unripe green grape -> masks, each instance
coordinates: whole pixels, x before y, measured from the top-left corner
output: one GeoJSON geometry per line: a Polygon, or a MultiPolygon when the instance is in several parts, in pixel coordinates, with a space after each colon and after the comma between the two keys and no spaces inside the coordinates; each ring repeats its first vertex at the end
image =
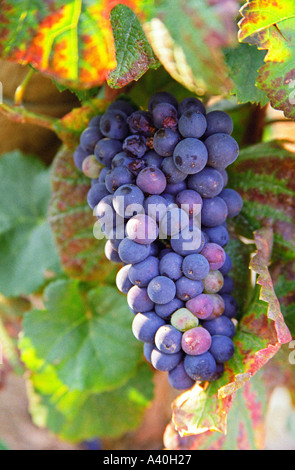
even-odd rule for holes
{"type": "Polygon", "coordinates": [[[94,155],[88,155],[84,160],[82,166],[83,173],[88,177],[91,178],[97,178],[99,175],[101,168],[101,166],[94,155]]]}
{"type": "Polygon", "coordinates": [[[189,310],[185,308],[182,308],[177,310],[172,314],[170,322],[177,330],[184,332],[190,329],[198,326],[199,322],[198,318],[192,314],[189,310]]]}

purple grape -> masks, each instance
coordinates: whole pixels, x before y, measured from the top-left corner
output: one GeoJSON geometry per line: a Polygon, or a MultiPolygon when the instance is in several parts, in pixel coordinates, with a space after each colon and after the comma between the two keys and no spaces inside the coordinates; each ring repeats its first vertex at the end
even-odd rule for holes
{"type": "Polygon", "coordinates": [[[210,352],[214,358],[217,363],[224,363],[230,360],[234,353],[234,345],[232,340],[230,337],[221,335],[216,335],[212,337],[212,343],[210,348],[210,352]]]}
{"type": "Polygon", "coordinates": [[[122,143],[118,140],[113,139],[109,138],[102,138],[96,145],[94,151],[94,153],[97,159],[101,164],[110,168],[112,164],[112,160],[114,156],[120,152],[122,148],[122,143]]]}
{"type": "Polygon", "coordinates": [[[97,115],[95,116],[90,120],[88,124],[88,128],[91,127],[98,127],[98,129],[100,125],[101,115],[97,115]]]}
{"type": "Polygon", "coordinates": [[[179,113],[182,114],[186,112],[187,111],[191,111],[200,112],[205,115],[206,115],[206,110],[204,104],[198,99],[194,97],[188,97],[184,99],[179,103],[179,113]]]}
{"type": "Polygon", "coordinates": [[[178,109],[178,103],[176,99],[171,93],[164,91],[159,91],[161,92],[157,92],[151,96],[148,102],[148,109],[151,113],[152,112],[155,106],[160,103],[169,103],[174,106],[174,108],[178,109]]]}
{"type": "Polygon", "coordinates": [[[219,317],[224,313],[225,305],[223,298],[218,294],[207,294],[211,299],[213,303],[213,311],[211,315],[206,318],[206,320],[214,320],[214,319],[219,317]]]}
{"type": "Polygon", "coordinates": [[[164,276],[156,276],[148,285],[147,290],[149,298],[156,304],[165,304],[171,301],[175,297],[176,291],[175,283],[169,278],[164,276]]]}
{"type": "Polygon", "coordinates": [[[119,99],[110,104],[107,110],[107,111],[118,110],[124,113],[125,113],[126,116],[128,116],[134,112],[135,110],[133,106],[127,101],[119,99]]]}
{"type": "Polygon", "coordinates": [[[218,195],[222,190],[224,186],[224,182],[223,178],[221,174],[218,170],[206,166],[203,170],[198,173],[189,176],[188,181],[188,188],[194,190],[200,194],[204,198],[212,198],[218,195]]]}
{"type": "Polygon", "coordinates": [[[166,184],[166,179],[164,174],[159,168],[155,167],[148,167],[140,171],[137,177],[136,182],[137,185],[144,193],[152,195],[153,194],[161,194],[165,190],[166,184]]]}
{"type": "Polygon", "coordinates": [[[106,244],[105,245],[105,255],[108,260],[117,263],[121,263],[121,259],[118,252],[118,242],[110,241],[112,240],[107,240],[106,244]]]}
{"type": "Polygon", "coordinates": [[[201,327],[196,327],[186,331],[183,333],[181,342],[182,348],[185,353],[193,356],[203,354],[208,351],[211,345],[211,336],[209,332],[205,328],[201,327]]]}
{"type": "Polygon", "coordinates": [[[167,236],[175,237],[186,228],[189,224],[189,218],[186,212],[176,206],[171,206],[173,207],[168,207],[167,211],[161,220],[159,228],[160,230],[160,237],[166,239],[167,239],[167,236]]]}
{"type": "Polygon", "coordinates": [[[116,285],[118,289],[121,293],[127,294],[133,285],[129,278],[129,272],[132,265],[129,264],[122,267],[118,272],[116,276],[116,285]]]}
{"type": "Polygon", "coordinates": [[[134,175],[129,171],[127,167],[117,167],[108,171],[105,178],[105,185],[107,189],[110,193],[114,193],[120,186],[126,185],[134,183],[135,179],[134,175]]]}
{"type": "Polygon", "coordinates": [[[143,353],[146,360],[150,363],[151,363],[151,354],[155,346],[153,343],[144,343],[143,348],[143,353]]]}
{"type": "Polygon", "coordinates": [[[215,243],[223,247],[229,242],[229,234],[227,230],[224,226],[225,225],[218,225],[220,226],[212,227],[205,227],[203,228],[204,232],[208,235],[209,239],[210,242],[215,243]]]}
{"type": "Polygon", "coordinates": [[[156,332],[154,341],[157,348],[160,351],[167,354],[173,354],[180,351],[181,349],[182,333],[171,325],[162,325],[156,332]]]}
{"type": "Polygon", "coordinates": [[[207,227],[215,227],[220,225],[225,222],[228,214],[227,206],[223,199],[218,196],[212,198],[203,200],[203,204],[201,212],[201,216],[202,224],[207,227]]]}
{"type": "Polygon", "coordinates": [[[178,120],[177,115],[177,110],[172,104],[168,103],[157,103],[153,108],[152,113],[154,124],[157,129],[164,128],[173,129],[177,129],[177,124],[178,120]]]}
{"type": "Polygon", "coordinates": [[[187,278],[183,276],[175,282],[176,290],[176,295],[180,300],[187,301],[194,297],[195,297],[203,292],[203,285],[201,281],[192,280],[187,278]]]}
{"type": "Polygon", "coordinates": [[[186,302],[186,308],[191,311],[193,315],[194,315],[201,320],[207,319],[208,318],[213,314],[214,304],[213,300],[209,295],[205,294],[200,294],[186,302]]]}
{"type": "Polygon", "coordinates": [[[224,282],[223,286],[219,292],[221,294],[231,294],[233,290],[234,286],[233,287],[233,282],[232,278],[228,275],[227,275],[225,276],[224,277],[224,282]]]}
{"type": "Polygon", "coordinates": [[[200,355],[194,356],[190,355],[186,355],[184,361],[184,366],[185,370],[189,377],[191,377],[194,381],[201,382],[209,380],[216,371],[216,362],[214,358],[210,352],[207,352],[200,355]]]}
{"type": "Polygon", "coordinates": [[[87,194],[87,201],[89,206],[90,206],[93,210],[96,206],[104,197],[109,195],[109,193],[105,186],[105,184],[101,183],[97,183],[90,188],[87,194]]]}
{"type": "Polygon", "coordinates": [[[143,210],[144,194],[136,185],[132,184],[127,184],[121,186],[115,191],[113,201],[113,205],[115,210],[120,216],[125,218],[129,218],[137,214],[143,210]]]}
{"type": "Polygon", "coordinates": [[[174,299],[167,303],[162,305],[158,304],[155,305],[155,311],[160,317],[165,319],[169,318],[171,314],[172,314],[179,309],[184,306],[184,302],[179,299],[175,297],[174,299]]]}
{"type": "Polygon", "coordinates": [[[183,358],[183,354],[182,351],[172,354],[166,354],[160,351],[155,347],[152,352],[151,355],[151,363],[156,370],[165,371],[169,371],[175,368],[183,358]]]}
{"type": "Polygon", "coordinates": [[[159,275],[159,260],[154,256],[148,256],[144,261],[131,265],[128,273],[131,283],[140,287],[147,287],[150,281],[155,277],[159,275]]]}
{"type": "Polygon", "coordinates": [[[206,138],[213,134],[222,133],[230,135],[233,131],[233,122],[231,117],[226,113],[222,111],[217,110],[209,112],[206,116],[207,122],[207,129],[205,134],[205,138],[206,138]]]}
{"type": "Polygon", "coordinates": [[[184,256],[195,253],[199,253],[203,249],[205,241],[204,240],[204,236],[200,229],[196,227],[193,228],[187,227],[180,233],[172,237],[170,241],[172,249],[177,253],[184,256]]]}
{"type": "Polygon", "coordinates": [[[220,169],[225,169],[229,165],[233,163],[237,158],[239,154],[239,147],[236,141],[232,137],[227,134],[220,133],[209,136],[205,141],[205,145],[207,149],[208,153],[208,165],[215,168],[220,169]]]}
{"type": "Polygon", "coordinates": [[[150,137],[154,134],[155,128],[153,123],[151,114],[149,112],[142,110],[138,110],[134,112],[127,118],[127,122],[129,126],[130,130],[132,134],[140,134],[146,137],[150,137]]]}
{"type": "Polygon", "coordinates": [[[206,243],[201,252],[202,255],[207,259],[209,263],[210,269],[211,270],[215,271],[220,269],[223,265],[225,261],[226,257],[225,251],[222,247],[215,243],[206,243]]]}
{"type": "Polygon", "coordinates": [[[82,170],[82,168],[83,162],[88,155],[88,154],[89,153],[82,149],[83,148],[79,145],[76,149],[74,153],[73,158],[75,165],[81,172],[82,170]]]}
{"type": "Polygon", "coordinates": [[[162,162],[161,169],[165,175],[166,177],[167,183],[170,184],[179,183],[185,180],[187,176],[186,174],[178,169],[174,163],[173,158],[167,157],[165,158],[164,158],[162,162]]]}
{"type": "Polygon", "coordinates": [[[111,168],[121,167],[124,166],[128,168],[129,170],[129,164],[135,160],[132,157],[128,156],[126,152],[122,151],[121,151],[114,156],[111,162],[111,168]]]}
{"type": "Polygon", "coordinates": [[[188,110],[183,113],[179,119],[178,125],[178,129],[181,135],[185,138],[190,137],[198,139],[203,136],[205,132],[207,127],[207,123],[206,118],[201,112],[192,111],[188,110]]]}
{"type": "Polygon", "coordinates": [[[100,123],[100,130],[104,136],[112,139],[121,140],[125,139],[127,137],[129,130],[128,125],[126,121],[126,114],[120,110],[114,109],[109,109],[102,117],[100,123]]]}
{"type": "Polygon", "coordinates": [[[159,231],[157,224],[152,218],[147,215],[143,214],[138,214],[129,219],[126,225],[126,233],[129,238],[135,241],[140,244],[150,244],[157,239],[159,231]]]}
{"type": "Polygon", "coordinates": [[[182,273],[182,269],[183,257],[177,253],[171,252],[163,256],[160,261],[159,266],[160,275],[168,277],[174,281],[178,280],[183,275],[182,273]]]}
{"type": "Polygon", "coordinates": [[[185,370],[183,361],[182,361],[173,369],[168,372],[168,380],[170,385],[177,390],[187,390],[192,387],[195,383],[195,382],[192,378],[188,376],[185,370]]]}
{"type": "Polygon", "coordinates": [[[225,259],[224,263],[219,269],[223,276],[227,275],[231,270],[232,268],[232,261],[230,255],[227,253],[225,253],[225,259]]]}
{"type": "Polygon", "coordinates": [[[171,183],[166,185],[165,192],[167,194],[175,195],[175,196],[180,192],[181,192],[187,189],[186,182],[184,181],[177,183],[171,183]]]}
{"type": "Polygon", "coordinates": [[[192,254],[187,256],[183,259],[182,268],[183,274],[188,278],[194,280],[201,280],[205,278],[209,273],[210,268],[209,263],[203,255],[199,254],[192,254]]]}
{"type": "Polygon", "coordinates": [[[194,217],[200,213],[203,203],[202,196],[201,198],[200,194],[193,190],[189,189],[185,189],[181,191],[176,195],[175,201],[177,205],[187,212],[190,217],[194,217]]]}
{"type": "Polygon", "coordinates": [[[153,141],[153,145],[155,150],[160,156],[165,157],[169,157],[173,155],[173,151],[180,140],[180,136],[179,133],[172,129],[168,128],[161,128],[154,134],[153,141]]]}
{"type": "Polygon", "coordinates": [[[178,143],[175,148],[173,154],[173,160],[177,168],[181,171],[186,174],[194,174],[200,172],[206,165],[208,158],[208,153],[206,147],[203,142],[197,139],[191,138],[185,138],[178,143]]]}
{"type": "Polygon", "coordinates": [[[161,327],[165,325],[165,321],[156,315],[153,311],[151,311],[144,313],[137,313],[134,318],[132,324],[132,331],[135,337],[140,341],[146,343],[151,343],[153,344],[156,332],[161,327]]]}
{"type": "Polygon", "coordinates": [[[234,297],[229,294],[221,294],[221,296],[224,302],[225,306],[224,313],[222,314],[229,318],[234,318],[237,316],[238,310],[238,305],[237,301],[234,297]]]}
{"type": "Polygon", "coordinates": [[[156,167],[160,168],[163,160],[163,157],[157,153],[153,150],[149,150],[144,156],[143,160],[144,160],[146,166],[156,167]]]}
{"type": "Polygon", "coordinates": [[[99,183],[103,183],[105,182],[105,178],[107,173],[109,169],[107,167],[103,167],[105,168],[102,168],[99,174],[98,181],[99,183]]]}
{"type": "Polygon", "coordinates": [[[126,137],[123,143],[123,149],[127,154],[137,158],[139,158],[143,157],[147,150],[146,141],[145,137],[141,135],[135,134],[134,135],[130,135],[126,137]]]}
{"type": "Polygon", "coordinates": [[[149,245],[143,245],[139,244],[132,240],[127,237],[121,241],[118,248],[118,252],[122,262],[129,264],[135,264],[140,262],[146,259],[150,254],[151,249],[149,245]]]}
{"type": "Polygon", "coordinates": [[[148,295],[147,290],[146,288],[142,288],[137,286],[132,286],[127,295],[127,302],[130,308],[135,311],[143,313],[152,311],[154,307],[154,302],[152,302],[148,295]]]}
{"type": "Polygon", "coordinates": [[[168,204],[165,198],[159,195],[151,195],[146,198],[144,202],[144,209],[146,214],[157,222],[158,222],[163,218],[167,211],[168,204]]]}
{"type": "Polygon", "coordinates": [[[235,327],[233,323],[230,319],[223,315],[213,320],[205,321],[204,321],[202,325],[210,334],[212,336],[219,335],[228,336],[231,338],[233,338],[235,334],[235,327]]]}
{"type": "Polygon", "coordinates": [[[80,145],[83,150],[89,154],[93,154],[94,150],[95,147],[98,142],[103,136],[99,128],[95,127],[87,127],[82,133],[80,137],[80,145]]]}
{"type": "Polygon", "coordinates": [[[238,215],[242,209],[243,205],[243,200],[239,193],[238,192],[234,190],[229,188],[225,188],[220,194],[219,197],[223,199],[225,202],[227,206],[228,212],[228,217],[234,217],[238,215]]]}

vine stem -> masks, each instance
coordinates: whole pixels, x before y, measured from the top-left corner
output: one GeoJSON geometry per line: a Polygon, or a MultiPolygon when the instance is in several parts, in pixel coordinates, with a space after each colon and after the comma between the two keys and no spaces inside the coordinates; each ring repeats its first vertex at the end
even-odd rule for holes
{"type": "Polygon", "coordinates": [[[40,126],[56,132],[56,125],[59,119],[46,116],[41,114],[37,114],[28,110],[22,106],[12,106],[5,103],[0,103],[0,112],[4,115],[9,119],[15,122],[24,123],[28,123],[40,126]]]}
{"type": "Polygon", "coordinates": [[[26,75],[22,82],[16,89],[14,96],[14,102],[15,106],[21,106],[23,102],[24,93],[31,78],[35,72],[33,68],[30,68],[30,69],[26,75]]]}

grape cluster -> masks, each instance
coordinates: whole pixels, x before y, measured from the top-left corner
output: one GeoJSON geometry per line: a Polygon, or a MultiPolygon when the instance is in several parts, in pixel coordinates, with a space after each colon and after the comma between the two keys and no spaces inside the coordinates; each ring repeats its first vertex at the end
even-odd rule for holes
{"type": "Polygon", "coordinates": [[[116,280],[119,291],[126,294],[129,307],[134,316],[132,330],[135,337],[143,343],[144,357],[158,370],[167,371],[170,384],[178,390],[189,389],[195,382],[214,381],[223,374],[225,364],[234,354],[235,323],[231,320],[237,316],[237,302],[232,295],[233,283],[229,274],[232,267],[232,261],[225,248],[229,240],[226,219],[237,215],[242,207],[242,198],[237,192],[227,187],[227,167],[235,161],[239,152],[238,143],[232,138],[233,122],[229,115],[221,111],[212,111],[207,113],[203,103],[195,97],[189,97],[178,103],[174,96],[166,92],[157,92],[149,99],[148,110],[137,109],[127,101],[121,100],[112,103],[103,115],[95,116],[81,135],[80,143],[74,154],[74,162],[92,181],[87,197],[89,206],[93,209],[101,230],[106,237],[105,254],[110,261],[124,265],[118,271],[116,280]]]}

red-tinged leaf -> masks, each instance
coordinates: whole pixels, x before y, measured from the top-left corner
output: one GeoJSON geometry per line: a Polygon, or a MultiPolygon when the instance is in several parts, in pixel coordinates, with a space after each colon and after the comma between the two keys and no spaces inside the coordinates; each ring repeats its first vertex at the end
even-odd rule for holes
{"type": "Polygon", "coordinates": [[[208,431],[218,431],[226,434],[227,424],[227,415],[231,407],[237,391],[247,384],[250,379],[277,353],[283,343],[290,341],[291,335],[284,322],[268,270],[272,245],[272,231],[268,229],[258,231],[253,235],[258,250],[250,262],[250,268],[254,274],[258,274],[257,284],[253,291],[252,299],[245,307],[245,312],[237,327],[236,334],[234,338],[235,353],[231,360],[225,365],[225,372],[219,380],[201,385],[196,384],[192,389],[179,396],[173,403],[173,414],[172,419],[175,426],[180,435],[199,434],[208,431]]]}
{"type": "Polygon", "coordinates": [[[24,6],[22,2],[15,2],[11,0],[5,0],[1,2],[0,25],[0,53],[2,57],[23,64],[31,64],[38,70],[54,79],[58,82],[73,88],[86,89],[101,85],[106,79],[110,70],[116,68],[116,59],[115,48],[110,19],[110,11],[119,3],[124,4],[135,10],[136,13],[142,16],[145,9],[149,9],[149,0],[91,0],[86,2],[82,0],[50,1],[33,0],[24,6]]]}
{"type": "Polygon", "coordinates": [[[91,210],[87,204],[87,193],[90,187],[89,181],[74,165],[72,152],[68,150],[62,149],[56,156],[53,166],[51,179],[52,183],[52,197],[49,209],[49,221],[53,232],[63,268],[68,275],[72,278],[76,278],[85,281],[94,281],[98,280],[104,282],[113,281],[116,270],[113,263],[109,262],[104,255],[104,251],[105,239],[97,240],[93,234],[93,227],[95,220],[91,210]]]}
{"type": "Polygon", "coordinates": [[[265,58],[265,64],[259,69],[259,76],[257,80],[257,86],[267,94],[274,108],[282,110],[288,118],[295,118],[294,101],[290,98],[294,97],[295,70],[294,66],[295,20],[294,16],[295,0],[284,0],[282,3],[274,0],[256,0],[254,1],[248,1],[241,10],[242,18],[239,24],[240,29],[239,34],[239,41],[251,44],[256,44],[258,49],[267,50],[268,52],[265,58]]]}
{"type": "Polygon", "coordinates": [[[167,427],[164,434],[164,445],[166,449],[171,450],[253,450],[264,449],[265,431],[264,421],[267,402],[267,398],[264,392],[264,383],[260,374],[250,381],[246,383],[244,387],[236,393],[235,399],[228,414],[226,435],[211,431],[207,431],[201,434],[186,436],[181,436],[173,425],[171,422],[167,427]]]}
{"type": "Polygon", "coordinates": [[[74,150],[79,143],[79,138],[81,133],[87,126],[90,119],[96,115],[102,114],[110,103],[108,101],[99,99],[92,99],[84,104],[82,107],[76,108],[71,111],[66,115],[55,123],[55,130],[58,136],[63,142],[69,148],[74,150]]]}
{"type": "Polygon", "coordinates": [[[274,233],[273,260],[293,260],[295,256],[295,188],[294,184],[295,172],[295,154],[286,148],[286,142],[278,141],[271,141],[258,144],[242,149],[238,159],[229,170],[229,186],[237,190],[243,198],[244,206],[240,215],[232,220],[238,233],[248,238],[252,238],[252,233],[264,226],[271,227],[274,233]]]}

